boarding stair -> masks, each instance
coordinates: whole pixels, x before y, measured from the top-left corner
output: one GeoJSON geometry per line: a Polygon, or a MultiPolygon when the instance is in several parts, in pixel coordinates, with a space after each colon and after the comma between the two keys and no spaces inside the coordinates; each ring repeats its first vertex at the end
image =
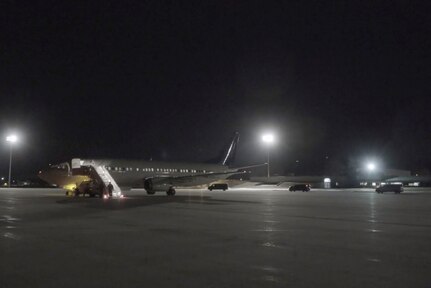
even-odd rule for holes
{"type": "Polygon", "coordinates": [[[110,174],[106,167],[101,165],[95,166],[93,166],[93,167],[100,178],[104,184],[106,190],[110,181],[113,186],[113,197],[121,197],[122,193],[120,188],[116,182],[110,174]]]}
{"type": "Polygon", "coordinates": [[[88,161],[83,160],[81,165],[89,167],[93,172],[98,179],[99,180],[104,183],[103,184],[106,192],[110,181],[113,186],[112,196],[115,197],[122,197],[122,193],[121,189],[116,182],[104,165],[98,165],[101,163],[96,163],[94,160],[88,161]]]}

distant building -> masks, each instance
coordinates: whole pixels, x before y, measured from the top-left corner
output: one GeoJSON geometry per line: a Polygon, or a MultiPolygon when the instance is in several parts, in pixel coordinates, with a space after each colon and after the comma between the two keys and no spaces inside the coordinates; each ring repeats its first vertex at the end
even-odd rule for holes
{"type": "Polygon", "coordinates": [[[411,176],[411,171],[399,169],[384,169],[373,171],[359,170],[358,168],[356,175],[349,176],[331,175],[309,176],[297,176],[293,175],[283,176],[272,176],[268,179],[267,177],[250,177],[249,180],[253,182],[258,182],[270,184],[283,185],[305,184],[309,184],[313,187],[318,188],[342,188],[365,187],[374,187],[378,186],[382,183],[386,183],[401,182],[405,185],[414,186],[424,186],[428,183],[431,183],[431,176],[424,176],[421,178],[417,176],[411,176]]]}
{"type": "Polygon", "coordinates": [[[366,171],[365,169],[358,171],[357,178],[359,182],[359,186],[364,187],[373,187],[378,186],[382,183],[388,182],[387,179],[398,177],[410,177],[411,171],[407,170],[388,168],[384,169],[381,169],[377,171],[366,171]]]}

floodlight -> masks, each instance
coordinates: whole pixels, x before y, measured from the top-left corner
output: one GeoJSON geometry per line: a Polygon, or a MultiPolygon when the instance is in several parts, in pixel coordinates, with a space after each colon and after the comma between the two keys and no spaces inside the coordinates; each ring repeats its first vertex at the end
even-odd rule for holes
{"type": "Polygon", "coordinates": [[[368,163],[367,165],[367,169],[370,171],[374,171],[376,169],[376,165],[373,163],[368,163]]]}
{"type": "Polygon", "coordinates": [[[18,141],[18,137],[17,136],[13,134],[14,135],[10,135],[6,137],[6,141],[12,143],[14,143],[18,141]]]}
{"type": "Polygon", "coordinates": [[[264,134],[262,137],[263,142],[270,144],[274,142],[274,135],[272,134],[264,134]]]}

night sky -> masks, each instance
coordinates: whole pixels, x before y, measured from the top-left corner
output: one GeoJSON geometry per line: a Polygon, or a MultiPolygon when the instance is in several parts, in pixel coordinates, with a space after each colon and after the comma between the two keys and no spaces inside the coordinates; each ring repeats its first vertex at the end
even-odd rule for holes
{"type": "MultiPolygon", "coordinates": [[[[242,135],[236,165],[263,163],[267,154],[260,141],[261,132],[269,128],[277,133],[278,141],[271,153],[274,173],[319,174],[329,161],[374,158],[387,167],[420,170],[431,168],[431,106],[430,11],[428,1],[91,1],[0,1],[0,132],[2,136],[12,129],[18,131],[23,139],[14,151],[16,173],[35,173],[49,163],[67,161],[74,157],[155,159],[173,161],[203,161],[216,157],[237,130],[242,135]]],[[[1,174],[7,173],[9,152],[5,143],[0,148],[1,174]]]]}

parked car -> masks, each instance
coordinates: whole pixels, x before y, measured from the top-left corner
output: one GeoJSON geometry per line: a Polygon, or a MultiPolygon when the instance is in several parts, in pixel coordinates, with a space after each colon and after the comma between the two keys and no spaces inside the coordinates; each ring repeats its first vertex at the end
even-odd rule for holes
{"type": "Polygon", "coordinates": [[[310,186],[307,184],[297,184],[289,187],[289,191],[293,192],[297,191],[301,191],[306,192],[310,191],[310,186]]]}
{"type": "Polygon", "coordinates": [[[404,191],[403,188],[402,184],[385,184],[387,185],[382,185],[376,188],[376,192],[379,193],[389,192],[400,193],[404,191]]]}
{"type": "Polygon", "coordinates": [[[215,183],[217,184],[213,184],[208,187],[208,188],[210,191],[215,190],[221,190],[226,191],[228,188],[228,184],[224,183],[215,183]]]}

